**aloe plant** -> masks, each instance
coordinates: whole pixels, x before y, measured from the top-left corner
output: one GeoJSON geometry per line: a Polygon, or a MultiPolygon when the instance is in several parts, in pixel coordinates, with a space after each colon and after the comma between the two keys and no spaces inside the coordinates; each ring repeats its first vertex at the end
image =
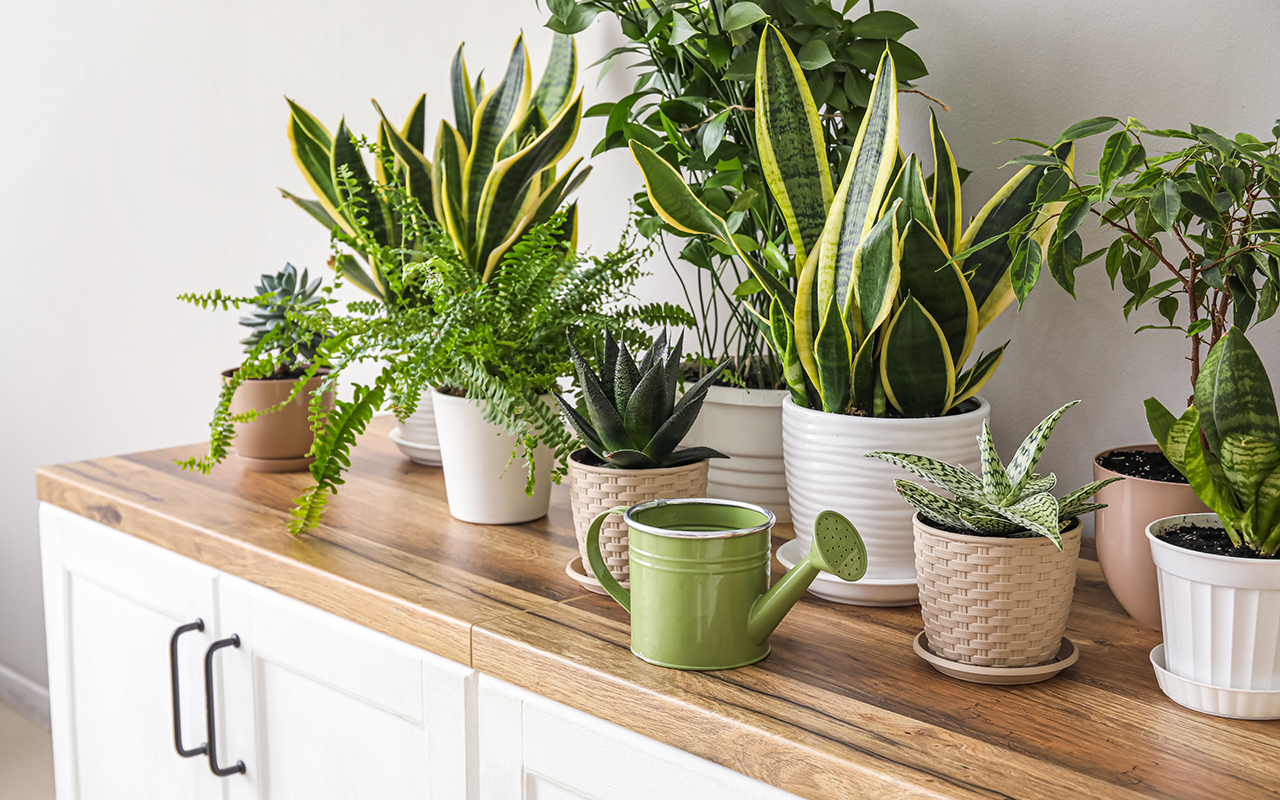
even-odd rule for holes
{"type": "MultiPolygon", "coordinates": [[[[893,58],[888,51],[882,56],[863,119],[841,182],[834,188],[819,117],[803,70],[781,35],[770,27],[761,38],[756,70],[756,134],[767,184],[783,215],[796,253],[795,264],[786,263],[773,242],[745,242],[697,197],[674,167],[645,145],[632,141],[631,150],[644,175],[651,203],[664,220],[681,231],[711,235],[734,249],[772,298],[768,316],[756,316],[781,361],[795,403],[828,412],[886,416],[890,408],[907,417],[941,416],[978,392],[998,367],[1005,346],[978,356],[966,371],[977,334],[1013,300],[1010,269],[1040,257],[1057,218],[1053,208],[1030,214],[1044,165],[1024,167],[991,198],[967,227],[963,226],[959,170],[935,118],[930,122],[935,171],[931,187],[914,156],[903,160],[898,149],[897,82],[893,58]],[[790,291],[784,277],[798,273],[797,291],[790,291]]],[[[1074,156],[1069,142],[1057,152],[1068,163],[1074,156]]]]}
{"type": "Polygon", "coordinates": [[[1241,329],[1233,326],[1211,349],[1200,370],[1195,386],[1194,403],[1178,419],[1153,397],[1145,401],[1150,427],[1167,459],[1186,476],[1197,496],[1218,516],[1232,544],[1270,557],[1280,551],[1280,420],[1272,387],[1263,363],[1241,329]]]}
{"type": "MultiPolygon", "coordinates": [[[[464,260],[488,283],[503,255],[532,228],[548,221],[589,174],[590,166],[579,171],[580,158],[560,174],[557,167],[574,143],[582,116],[582,92],[573,93],[577,70],[576,46],[572,37],[557,34],[541,79],[535,89],[523,37],[517,38],[501,81],[486,95],[481,77],[472,84],[460,45],[452,62],[451,77],[454,124],[441,120],[431,160],[426,155],[425,94],[419,97],[402,126],[393,126],[374,100],[381,119],[377,139],[380,155],[372,178],[360,154],[360,144],[342,120],[335,135],[292,99],[288,133],[294,158],[317,199],[311,201],[282,190],[283,194],[328,228],[341,232],[367,266],[367,271],[350,255],[335,261],[345,277],[382,300],[387,296],[386,260],[414,260],[413,242],[404,243],[403,232],[411,226],[386,195],[390,171],[398,174],[422,215],[444,226],[464,260]]],[[[568,205],[565,237],[571,244],[576,238],[576,204],[568,205]]]]}
{"type": "Polygon", "coordinates": [[[1091,483],[1058,499],[1051,492],[1057,484],[1056,475],[1041,476],[1034,471],[1055,426],[1064,413],[1080,401],[1073,401],[1053,412],[1027,436],[1008,465],[1004,465],[997,452],[987,422],[979,438],[982,455],[982,476],[976,476],[964,468],[923,456],[879,451],[865,454],[900,467],[951,493],[953,498],[943,497],[911,481],[894,480],[898,491],[926,520],[975,535],[1020,538],[1043,535],[1062,549],[1061,533],[1072,519],[1106,505],[1087,502],[1101,488],[1123,478],[1111,478],[1091,483]]]}
{"type": "Polygon", "coordinates": [[[708,372],[676,402],[675,396],[683,365],[683,336],[670,348],[665,329],[637,365],[624,343],[618,344],[606,330],[600,375],[594,372],[570,339],[569,343],[578,385],[582,392],[587,414],[586,418],[561,396],[555,394],[565,418],[578,434],[588,449],[605,463],[622,469],[649,469],[680,466],[709,458],[728,458],[708,446],[675,450],[697,419],[709,387],[730,362],[725,361],[708,372]]]}

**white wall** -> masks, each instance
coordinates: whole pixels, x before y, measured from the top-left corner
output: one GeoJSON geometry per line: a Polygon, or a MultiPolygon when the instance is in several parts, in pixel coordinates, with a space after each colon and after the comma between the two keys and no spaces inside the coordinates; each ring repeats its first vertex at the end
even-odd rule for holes
{"type": "MultiPolygon", "coordinates": [[[[0,427],[0,663],[43,682],[45,666],[33,471],[38,465],[162,447],[204,438],[220,370],[238,360],[236,315],[203,313],[173,300],[178,293],[216,288],[247,292],[261,272],[294,264],[320,270],[328,252],[325,232],[277,195],[274,186],[306,190],[287,151],[285,93],[333,126],[344,112],[357,132],[374,130],[371,96],[396,118],[425,90],[430,120],[446,114],[446,67],[458,40],[467,40],[471,69],[499,70],[521,25],[539,62],[549,42],[540,11],[528,0],[405,0],[182,3],[142,0],[73,4],[0,4],[0,100],[8,147],[0,200],[6,291],[0,317],[0,427]]],[[[1134,115],[1153,125],[1205,124],[1222,129],[1266,133],[1280,110],[1274,76],[1280,73],[1280,10],[1267,0],[1241,0],[1212,9],[1184,0],[1045,2],[899,0],[878,5],[906,12],[922,26],[907,39],[934,70],[920,85],[954,106],[942,122],[963,165],[976,171],[966,186],[969,213],[1005,179],[992,171],[1020,146],[991,144],[1004,136],[1051,137],[1072,121],[1097,114],[1134,115]]],[[[1090,454],[1108,445],[1146,439],[1139,401],[1153,392],[1173,405],[1186,394],[1181,340],[1156,332],[1134,338],[1103,276],[1082,273],[1079,304],[1046,283],[1019,315],[1006,313],[983,338],[986,345],[1015,340],[990,390],[997,434],[1006,449],[1048,411],[1072,397],[1087,401],[1064,421],[1045,462],[1071,483],[1086,480],[1090,454]]],[[[615,243],[639,178],[624,152],[601,157],[584,192],[584,239],[600,250],[615,243]]],[[[928,116],[923,100],[904,99],[904,148],[928,151],[918,125],[928,116]]],[[[603,17],[580,42],[584,65],[618,42],[603,17]]],[[[595,100],[626,88],[626,74],[616,69],[598,90],[594,73],[584,83],[595,100]]],[[[660,273],[645,284],[647,298],[677,299],[675,281],[660,273]]],[[[1254,339],[1280,375],[1275,326],[1254,339]]],[[[585,124],[581,141],[595,143],[599,120],[585,124]]]]}

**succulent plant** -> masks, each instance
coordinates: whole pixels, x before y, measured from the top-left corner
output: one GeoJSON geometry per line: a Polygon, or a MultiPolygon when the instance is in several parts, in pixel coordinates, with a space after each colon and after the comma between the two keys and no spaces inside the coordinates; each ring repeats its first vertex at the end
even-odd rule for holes
{"type": "Polygon", "coordinates": [[[976,535],[1021,538],[1039,535],[1050,539],[1062,549],[1061,533],[1070,520],[1106,505],[1087,502],[1101,488],[1121,478],[1111,478],[1091,483],[1057,500],[1050,491],[1057,485],[1053,473],[1043,477],[1033,471],[1059,418],[1080,401],[1073,401],[1053,412],[1028,435],[1007,467],[1001,462],[986,421],[979,439],[983,459],[980,479],[964,468],[922,456],[879,451],[866,454],[903,468],[952,493],[953,498],[943,497],[911,481],[894,480],[899,493],[929,521],[976,535]]]}
{"type": "Polygon", "coordinates": [[[248,353],[273,331],[280,330],[273,348],[281,354],[280,372],[291,372],[299,366],[311,363],[324,336],[289,321],[288,314],[289,310],[322,305],[326,299],[318,293],[323,279],[318,278],[310,282],[305,268],[300,276],[292,264],[287,263],[276,275],[263,274],[259,285],[255,287],[257,295],[256,308],[249,316],[243,317],[238,321],[253,332],[240,342],[248,353]]]}
{"type": "Polygon", "coordinates": [[[607,464],[624,469],[648,469],[679,466],[710,458],[727,458],[721,453],[707,446],[675,450],[695,422],[709,387],[730,362],[725,361],[708,372],[676,402],[675,395],[682,368],[683,335],[673,347],[669,347],[667,333],[663,331],[638,365],[623,343],[619,343],[606,331],[604,351],[600,358],[601,374],[597,375],[578,351],[570,336],[571,355],[587,413],[586,418],[560,395],[555,395],[565,417],[590,451],[607,464]]]}

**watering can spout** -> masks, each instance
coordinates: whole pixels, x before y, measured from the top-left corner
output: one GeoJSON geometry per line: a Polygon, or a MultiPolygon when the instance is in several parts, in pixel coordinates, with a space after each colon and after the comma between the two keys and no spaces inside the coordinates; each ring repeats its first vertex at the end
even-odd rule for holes
{"type": "Polygon", "coordinates": [[[865,574],[867,566],[866,549],[855,527],[839,513],[828,510],[819,514],[814,524],[814,538],[809,553],[791,570],[753,604],[748,622],[748,632],[758,642],[764,643],[822,570],[829,572],[847,581],[856,581],[865,574]]]}

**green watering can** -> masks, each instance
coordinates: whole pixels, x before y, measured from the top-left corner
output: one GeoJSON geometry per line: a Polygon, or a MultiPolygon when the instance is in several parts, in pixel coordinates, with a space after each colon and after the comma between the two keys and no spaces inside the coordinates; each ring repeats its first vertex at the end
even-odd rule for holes
{"type": "Polygon", "coordinates": [[[631,614],[631,652],[648,663],[677,669],[712,670],[742,667],[759,661],[769,654],[769,636],[822,570],[851,582],[864,576],[868,562],[865,547],[853,524],[835,511],[824,511],[816,518],[813,547],[803,559],[770,589],[770,531],[776,519],[766,508],[746,503],[716,499],[651,500],[628,508],[620,507],[598,514],[589,527],[586,549],[592,571],[611,596],[631,614]],[[629,528],[630,592],[622,588],[605,564],[599,546],[600,529],[607,515],[622,513],[629,528]]]}

